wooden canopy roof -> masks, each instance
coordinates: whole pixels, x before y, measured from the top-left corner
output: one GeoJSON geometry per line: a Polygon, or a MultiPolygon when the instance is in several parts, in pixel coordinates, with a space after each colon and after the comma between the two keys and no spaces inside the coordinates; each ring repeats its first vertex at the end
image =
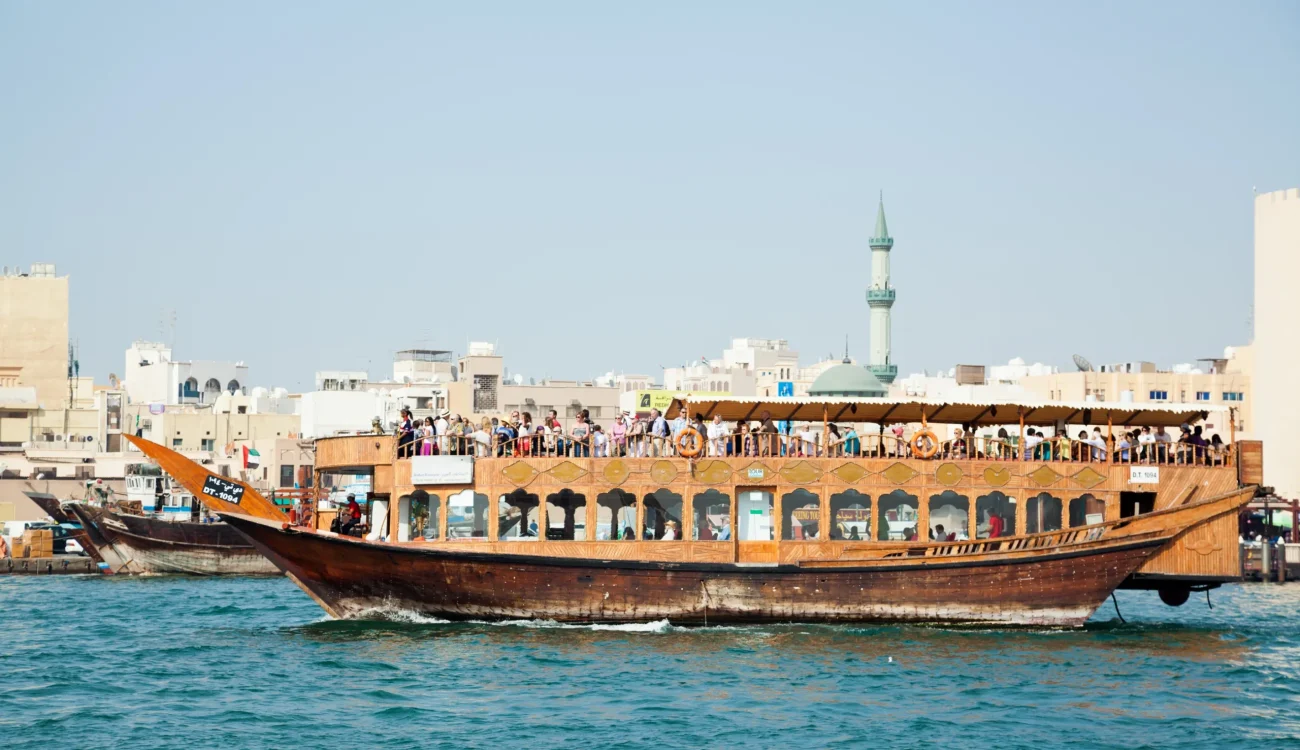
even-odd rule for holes
{"type": "Polygon", "coordinates": [[[1025,425],[1050,426],[1058,423],[1104,425],[1109,421],[1116,426],[1155,426],[1177,427],[1185,423],[1194,423],[1213,415],[1227,415],[1229,410],[1226,406],[1119,402],[999,401],[958,401],[923,399],[864,398],[747,398],[678,394],[665,416],[673,419],[685,404],[691,413],[701,413],[707,421],[717,414],[727,421],[759,420],[766,410],[774,420],[820,422],[826,417],[832,422],[873,423],[918,423],[924,421],[943,424],[969,424],[975,426],[1018,424],[1023,410],[1025,425]]]}

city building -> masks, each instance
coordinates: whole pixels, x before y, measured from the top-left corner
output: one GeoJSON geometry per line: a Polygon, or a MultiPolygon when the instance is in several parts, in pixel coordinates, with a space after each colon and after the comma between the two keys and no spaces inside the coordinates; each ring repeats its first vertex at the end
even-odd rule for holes
{"type": "MultiPolygon", "coordinates": [[[[448,385],[449,411],[475,421],[488,417],[499,417],[515,411],[529,412],[537,423],[550,410],[554,409],[566,430],[570,428],[579,412],[586,409],[595,424],[611,419],[618,413],[620,394],[626,392],[620,380],[584,381],[544,379],[539,383],[527,382],[519,374],[506,380],[503,359],[492,344],[484,342],[470,342],[468,353],[458,360],[458,379],[448,385]]],[[[633,376],[629,384],[643,382],[642,376],[633,376]]]]}
{"type": "Polygon", "coordinates": [[[891,315],[896,296],[890,275],[890,257],[894,240],[889,234],[886,221],[882,194],[880,200],[874,235],[870,240],[872,255],[872,274],[871,285],[866,295],[870,311],[870,349],[869,368],[879,381],[887,385],[895,380],[898,370],[891,357],[891,315]]]}
{"type": "Polygon", "coordinates": [[[1234,429],[1239,438],[1256,434],[1253,407],[1250,347],[1228,347],[1223,358],[1209,358],[1204,366],[1181,364],[1163,369],[1144,361],[1105,365],[1094,371],[1076,371],[1024,376],[1018,381],[1028,398],[1036,400],[1148,402],[1157,403],[1202,403],[1208,405],[1225,405],[1235,409],[1236,426],[1208,423],[1206,429],[1228,438],[1234,429]]]}
{"type": "Polygon", "coordinates": [[[70,371],[69,366],[69,282],[67,276],[59,277],[53,264],[37,263],[26,273],[7,267],[0,271],[0,389],[28,388],[32,391],[21,394],[7,391],[0,401],[26,404],[24,410],[35,408],[62,409],[68,400],[70,371]]]}
{"type": "Polygon", "coordinates": [[[182,361],[172,359],[172,349],[168,346],[159,342],[135,341],[126,351],[123,385],[132,403],[157,403],[171,406],[185,404],[211,404],[224,393],[244,393],[249,380],[249,368],[242,362],[229,362],[202,360],[182,361]]]}
{"type": "Polygon", "coordinates": [[[1297,286],[1300,282],[1300,187],[1256,195],[1254,203],[1254,393],[1257,403],[1252,430],[1264,443],[1264,482],[1284,498],[1300,498],[1300,431],[1300,390],[1297,386],[1297,374],[1300,370],[1300,305],[1297,301],[1297,286]]]}

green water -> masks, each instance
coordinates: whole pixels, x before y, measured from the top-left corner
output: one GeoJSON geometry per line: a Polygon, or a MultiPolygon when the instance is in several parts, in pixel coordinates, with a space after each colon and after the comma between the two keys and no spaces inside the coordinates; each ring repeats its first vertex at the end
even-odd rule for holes
{"type": "Polygon", "coordinates": [[[1082,632],[960,631],[913,627],[772,626],[687,629],[668,625],[581,627],[542,623],[452,624],[419,621],[332,622],[288,580],[97,577],[0,577],[0,748],[261,748],[556,747],[611,748],[1124,747],[1224,748],[1300,746],[1300,618],[1300,585],[1236,586],[1214,592],[1212,611],[1200,595],[1178,610],[1163,606],[1153,594],[1123,591],[1118,598],[1128,625],[1120,625],[1108,603],[1082,632]]]}

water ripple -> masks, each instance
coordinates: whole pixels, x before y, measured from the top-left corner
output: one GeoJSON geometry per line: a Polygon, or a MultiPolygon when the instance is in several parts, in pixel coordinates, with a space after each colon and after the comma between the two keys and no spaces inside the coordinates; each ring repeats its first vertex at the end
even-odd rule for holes
{"type": "Polygon", "coordinates": [[[1108,605],[1081,631],[995,631],[932,627],[734,626],[683,628],[664,623],[583,627],[549,622],[448,623],[395,610],[375,610],[366,621],[331,622],[294,586],[284,579],[54,578],[0,578],[0,734],[8,747],[324,747],[622,747],[915,747],[955,738],[972,747],[1222,747],[1244,743],[1300,747],[1300,620],[1300,586],[1242,586],[1214,592],[1214,610],[1195,599],[1180,609],[1164,608],[1152,593],[1121,592],[1125,624],[1108,605]]]}

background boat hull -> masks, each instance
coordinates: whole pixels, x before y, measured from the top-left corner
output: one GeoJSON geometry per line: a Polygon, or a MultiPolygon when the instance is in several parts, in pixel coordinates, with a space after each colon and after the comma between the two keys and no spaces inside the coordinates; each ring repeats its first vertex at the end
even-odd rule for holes
{"type": "Polygon", "coordinates": [[[199,575],[280,575],[281,571],[236,531],[224,523],[205,524],[167,521],[86,506],[73,509],[88,528],[92,523],[95,533],[89,535],[114,573],[180,574],[199,575]]]}

